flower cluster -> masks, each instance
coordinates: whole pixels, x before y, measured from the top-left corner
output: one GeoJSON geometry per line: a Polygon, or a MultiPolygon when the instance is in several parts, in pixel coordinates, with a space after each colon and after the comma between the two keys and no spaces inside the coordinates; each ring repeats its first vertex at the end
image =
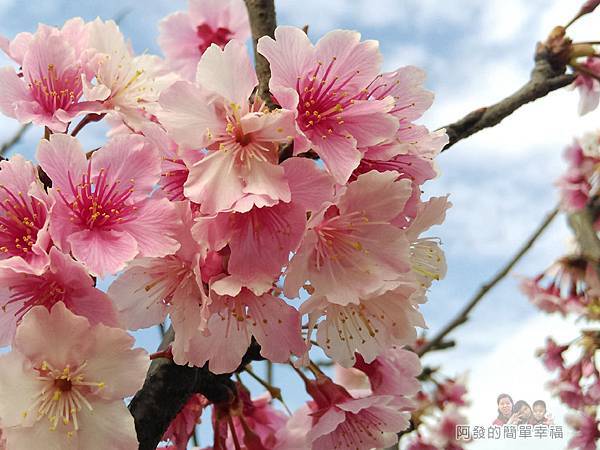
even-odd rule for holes
{"type": "MultiPolygon", "coordinates": [[[[13,344],[12,352],[0,359],[0,423],[9,449],[34,448],[42,438],[53,448],[136,448],[133,421],[122,401],[140,388],[149,362],[126,332],[158,325],[169,319],[175,336],[168,353],[176,364],[208,368],[215,375],[237,371],[250,345],[258,346],[262,357],[276,363],[293,363],[312,400],[289,418],[272,407],[269,397],[254,399],[240,382],[234,388],[234,401],[213,405],[214,448],[283,449],[293,440],[301,448],[384,448],[397,442],[397,433],[408,427],[420,366],[416,355],[400,347],[413,344],[424,321],[419,309],[433,280],[443,278],[447,269],[439,240],[423,234],[443,221],[450,204],[447,197],[421,198],[421,184],[437,176],[434,159],[448,141],[444,130],[433,132],[415,122],[433,102],[433,94],[423,88],[425,73],[413,66],[382,74],[382,57],[376,41],[363,41],[356,31],[332,30],[313,45],[303,30],[284,26],[258,41],[258,50],[271,65],[270,100],[255,96],[258,80],[244,41],[249,35],[248,17],[241,1],[190,0],[189,12],[178,12],[161,21],[159,42],[167,58],[134,54],[114,21],[71,19],[62,28],[40,25],[35,33],[21,33],[12,40],[0,39],[1,48],[16,64],[0,70],[0,111],[24,124],[31,122],[46,129],[36,153],[38,167],[18,155],[0,163],[0,216],[1,344],[13,344]],[[371,383],[360,392],[333,382],[309,360],[313,344],[342,367],[356,367],[371,383]],[[112,127],[105,145],[87,152],[78,136],[83,127],[105,119],[112,127]],[[114,279],[105,293],[96,287],[96,279],[114,279]],[[300,366],[308,366],[314,377],[308,377],[300,366]]],[[[184,449],[208,400],[195,395],[163,436],[175,448],[184,449]]]]}
{"type": "Polygon", "coordinates": [[[575,412],[566,419],[576,432],[569,444],[569,448],[591,450],[596,448],[600,439],[600,423],[598,405],[600,401],[600,373],[595,355],[600,347],[600,338],[596,325],[600,317],[600,280],[598,270],[598,260],[590,251],[597,241],[598,222],[595,210],[598,197],[597,184],[597,171],[600,154],[600,142],[597,131],[576,140],[566,153],[569,164],[568,172],[557,182],[561,192],[561,209],[572,216],[571,223],[579,234],[577,243],[570,253],[560,258],[537,277],[523,279],[521,286],[522,290],[532,303],[547,313],[558,313],[564,316],[574,316],[586,324],[578,338],[561,346],[551,337],[547,337],[546,346],[537,352],[547,370],[556,373],[556,377],[548,383],[548,388],[564,404],[575,412]]]}

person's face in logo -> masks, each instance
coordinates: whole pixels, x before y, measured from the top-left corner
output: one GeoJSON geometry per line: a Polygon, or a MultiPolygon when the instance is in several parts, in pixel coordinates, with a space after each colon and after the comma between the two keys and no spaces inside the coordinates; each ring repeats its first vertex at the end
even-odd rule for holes
{"type": "Polygon", "coordinates": [[[543,418],[546,412],[545,407],[542,405],[535,405],[533,408],[533,414],[535,419],[539,421],[540,420],[543,418]]]}
{"type": "Polygon", "coordinates": [[[529,406],[525,405],[523,405],[520,410],[519,413],[522,419],[525,421],[529,420],[532,414],[531,408],[529,406]]]}
{"type": "Polygon", "coordinates": [[[498,407],[500,411],[503,416],[508,416],[511,414],[513,406],[511,400],[507,397],[501,398],[498,404],[498,407]]]}

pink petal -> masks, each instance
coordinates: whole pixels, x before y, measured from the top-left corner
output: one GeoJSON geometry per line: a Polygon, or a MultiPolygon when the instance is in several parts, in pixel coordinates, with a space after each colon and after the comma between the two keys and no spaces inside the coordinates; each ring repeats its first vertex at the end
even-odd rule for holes
{"type": "Polygon", "coordinates": [[[91,343],[89,336],[90,325],[88,319],[72,314],[61,301],[53,306],[51,311],[44,307],[40,306],[32,308],[24,317],[17,330],[15,338],[14,348],[32,361],[37,362],[46,360],[55,367],[64,367],[79,360],[81,354],[89,350],[91,343]]]}
{"type": "Polygon", "coordinates": [[[162,125],[166,128],[170,136],[181,146],[197,149],[205,147],[209,144],[212,138],[212,130],[219,130],[224,127],[208,97],[200,88],[190,82],[179,81],[163,91],[160,97],[159,102],[164,111],[157,113],[162,125]]]}
{"type": "Polygon", "coordinates": [[[2,418],[3,434],[4,438],[5,432],[12,427],[19,427],[24,421],[23,412],[28,410],[31,405],[31,399],[35,397],[41,390],[43,386],[43,382],[37,380],[31,362],[26,357],[19,353],[13,352],[0,356],[0,414],[2,418]]]}
{"type": "Polygon", "coordinates": [[[141,256],[152,257],[160,257],[175,253],[179,249],[180,245],[178,241],[174,237],[180,223],[173,203],[166,199],[150,198],[140,204],[137,213],[135,220],[121,225],[120,228],[125,231],[137,241],[137,246],[141,256]]]}
{"type": "Polygon", "coordinates": [[[399,68],[395,71],[382,74],[369,88],[374,91],[379,85],[383,87],[374,93],[375,98],[382,98],[376,94],[380,92],[394,97],[395,103],[392,113],[397,117],[403,121],[413,121],[419,118],[430,107],[433,102],[434,97],[433,93],[422,88],[426,78],[425,72],[420,68],[413,66],[407,66],[399,68]]]}
{"type": "Polygon", "coordinates": [[[15,109],[18,102],[31,102],[32,100],[23,80],[19,78],[13,69],[9,67],[0,68],[0,111],[4,114],[10,117],[16,118],[16,114],[15,109]]]}
{"type": "Polygon", "coordinates": [[[287,181],[290,187],[293,202],[298,204],[308,211],[317,211],[325,202],[333,200],[334,186],[333,179],[324,171],[319,169],[317,163],[309,159],[305,158],[294,157],[288,159],[282,163],[287,181]]]}
{"type": "Polygon", "coordinates": [[[191,167],[188,178],[184,186],[184,193],[187,198],[201,205],[200,210],[203,214],[213,214],[231,208],[235,202],[243,196],[243,185],[235,167],[236,157],[235,152],[222,150],[214,152],[191,167]],[[224,177],[223,174],[231,174],[224,177]]]}
{"type": "Polygon", "coordinates": [[[135,238],[128,233],[113,231],[83,230],[71,234],[68,239],[73,256],[87,266],[91,274],[101,277],[115,273],[123,269],[126,263],[134,258],[138,252],[138,246],[135,238]]]}
{"type": "MultiPolygon", "coordinates": [[[[125,405],[121,400],[104,402],[98,400],[93,403],[93,412],[84,407],[80,413],[80,420],[81,432],[77,433],[79,440],[79,446],[76,448],[92,448],[118,450],[131,450],[138,447],[138,442],[133,417],[125,405]]],[[[133,395],[133,390],[128,393],[133,395]]],[[[64,449],[70,447],[61,447],[64,449]]]]}
{"type": "Polygon", "coordinates": [[[169,15],[159,22],[159,32],[158,43],[166,56],[170,66],[188,80],[193,81],[196,75],[197,65],[201,55],[198,46],[198,38],[194,27],[188,14],[180,11],[169,15]]]}
{"type": "Polygon", "coordinates": [[[402,180],[396,181],[397,173],[393,172],[382,172],[372,171],[358,177],[357,181],[349,184],[345,193],[337,205],[341,214],[352,211],[364,211],[364,214],[370,222],[388,222],[402,212],[405,204],[411,194],[412,190],[411,185],[409,180],[402,180]]]}
{"type": "Polygon", "coordinates": [[[259,285],[275,281],[279,276],[282,268],[289,259],[289,254],[297,248],[304,234],[306,223],[306,217],[304,209],[295,204],[280,203],[270,208],[256,208],[245,214],[238,216],[238,222],[230,243],[231,253],[228,268],[230,273],[239,277],[250,289],[255,283],[259,285]],[[250,260],[255,262],[251,265],[247,264],[250,260]]]}
{"type": "Polygon", "coordinates": [[[80,177],[85,171],[87,167],[86,157],[80,142],[77,139],[65,134],[54,134],[50,136],[50,140],[41,140],[37,152],[36,157],[45,173],[52,179],[54,189],[58,188],[66,193],[71,191],[71,183],[68,178],[70,173],[72,183],[75,184],[80,181],[80,177]]]}
{"type": "Polygon", "coordinates": [[[92,168],[95,175],[101,170],[106,170],[106,176],[109,183],[132,183],[133,194],[131,198],[136,200],[144,198],[151,193],[160,178],[161,169],[159,156],[155,147],[141,135],[114,136],[105,146],[92,155],[92,168]]]}
{"type": "Polygon", "coordinates": [[[330,135],[325,138],[314,141],[315,150],[322,159],[326,167],[338,184],[345,184],[354,170],[359,164],[363,154],[356,148],[356,141],[352,136],[345,137],[338,135],[330,135]]]}
{"type": "Polygon", "coordinates": [[[156,278],[160,276],[164,277],[163,272],[170,273],[170,266],[167,261],[151,258],[141,258],[134,261],[109,287],[107,293],[114,300],[126,328],[135,330],[156,325],[164,321],[167,313],[167,307],[163,301],[169,293],[167,288],[177,279],[174,273],[171,278],[161,279],[159,283],[156,278]]]}
{"type": "Polygon", "coordinates": [[[397,119],[388,113],[393,105],[393,100],[390,96],[382,100],[357,101],[350,107],[344,110],[343,115],[344,121],[343,128],[346,132],[354,137],[359,147],[366,147],[380,143],[392,138],[398,129],[399,124],[397,119]]]}
{"type": "Polygon", "coordinates": [[[261,38],[258,42],[258,52],[262,54],[270,62],[271,72],[270,86],[282,86],[291,87],[296,85],[297,77],[302,76],[315,65],[315,51],[306,33],[299,28],[287,26],[278,26],[275,31],[275,40],[267,36],[261,38]]]}
{"type": "Polygon", "coordinates": [[[374,40],[360,41],[361,37],[360,33],[348,30],[334,30],[329,32],[315,44],[316,58],[326,66],[335,58],[329,77],[337,77],[341,79],[346,79],[352,74],[352,80],[343,88],[349,91],[360,90],[372,81],[379,73],[383,58],[379,50],[379,43],[374,40]]]}
{"type": "Polygon", "coordinates": [[[106,400],[119,400],[133,394],[142,387],[150,362],[146,351],[140,348],[131,349],[135,342],[134,338],[121,329],[107,327],[100,324],[88,330],[89,338],[94,342],[88,351],[88,355],[94,355],[87,359],[86,373],[96,381],[105,383],[105,386],[95,394],[106,400]]]}
{"type": "Polygon", "coordinates": [[[300,355],[304,352],[306,347],[302,338],[300,316],[297,310],[281,299],[268,294],[257,297],[245,289],[240,296],[242,302],[248,305],[247,315],[253,335],[261,346],[261,355],[273,362],[287,362],[291,354],[300,355]]]}
{"type": "Polygon", "coordinates": [[[205,51],[199,62],[196,77],[197,84],[210,91],[215,93],[224,98],[227,102],[242,105],[246,104],[258,82],[255,71],[250,62],[248,51],[243,42],[231,39],[222,50],[215,43],[205,51]]]}

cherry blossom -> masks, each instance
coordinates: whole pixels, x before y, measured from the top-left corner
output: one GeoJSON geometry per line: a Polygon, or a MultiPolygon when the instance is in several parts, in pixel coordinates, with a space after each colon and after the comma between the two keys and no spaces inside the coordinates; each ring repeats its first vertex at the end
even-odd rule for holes
{"type": "Polygon", "coordinates": [[[208,153],[196,152],[197,156],[184,151],[182,155],[189,168],[189,175],[184,187],[184,196],[201,205],[199,210],[206,215],[228,210],[247,211],[252,205],[271,206],[280,201],[289,202],[291,197],[289,186],[285,178],[283,167],[278,165],[278,145],[288,143],[294,133],[293,115],[291,111],[280,109],[269,112],[258,99],[250,104],[249,99],[258,82],[244,46],[240,41],[232,40],[222,50],[215,45],[205,52],[198,65],[196,84],[186,81],[177,82],[161,95],[160,103],[164,111],[158,115],[160,120],[176,143],[186,149],[208,149],[208,153]],[[221,176],[225,172],[232,173],[227,177],[221,176]]]}
{"type": "Polygon", "coordinates": [[[359,163],[362,156],[360,149],[378,144],[392,138],[398,129],[399,121],[393,114],[396,104],[392,94],[380,99],[373,97],[364,99],[365,92],[377,77],[382,60],[377,41],[362,41],[359,33],[346,30],[335,30],[328,33],[313,46],[305,33],[299,28],[280,26],[275,31],[275,39],[263,36],[258,43],[258,51],[269,60],[271,70],[270,89],[276,100],[283,107],[296,112],[296,133],[294,141],[294,154],[299,154],[312,148],[321,158],[338,183],[345,183],[359,163]]]}
{"type": "Polygon", "coordinates": [[[135,330],[162,323],[169,313],[176,335],[173,346],[178,353],[180,346],[183,352],[188,346],[188,341],[196,334],[198,329],[206,325],[205,309],[209,301],[201,276],[201,261],[205,253],[200,245],[191,236],[192,216],[189,202],[176,202],[174,205],[181,224],[178,231],[179,248],[175,254],[152,258],[147,257],[137,258],[130,263],[125,270],[109,287],[108,294],[114,301],[127,328],[135,330]]]}
{"type": "Polygon", "coordinates": [[[49,310],[58,302],[62,302],[74,314],[86,317],[92,325],[100,323],[110,326],[118,326],[119,322],[113,304],[107,295],[94,287],[93,281],[83,266],[54,247],[50,251],[50,260],[45,272],[41,274],[13,270],[8,267],[0,269],[0,302],[2,309],[0,316],[0,345],[10,344],[17,326],[28,311],[37,306],[44,306],[49,310]]]}
{"type": "Polygon", "coordinates": [[[188,0],[188,11],[174,13],[164,18],[159,24],[159,35],[158,42],[166,56],[167,62],[171,68],[182,75],[185,79],[193,80],[196,74],[196,69],[201,56],[213,43],[222,48],[232,39],[245,40],[250,36],[250,28],[246,8],[241,0],[188,0]]]}
{"type": "Polygon", "coordinates": [[[308,223],[308,232],[298,251],[289,264],[284,287],[286,295],[291,298],[297,296],[299,289],[308,279],[317,296],[325,296],[329,302],[344,306],[350,303],[359,304],[360,298],[392,289],[400,284],[400,275],[409,271],[408,241],[405,233],[390,222],[401,213],[411,191],[407,180],[395,181],[396,175],[392,172],[381,173],[373,171],[359,177],[356,181],[351,183],[335,203],[327,206],[311,217],[308,223]]]}
{"type": "Polygon", "coordinates": [[[64,251],[70,251],[77,260],[83,262],[93,275],[103,276],[116,273],[137,255],[155,257],[174,253],[180,244],[172,237],[177,220],[173,206],[167,199],[149,195],[160,176],[160,161],[153,146],[141,136],[116,137],[87,161],[79,143],[76,139],[65,135],[52,135],[49,140],[43,140],[39,147],[37,156],[41,166],[53,181],[52,196],[55,201],[51,216],[50,233],[56,245],[64,251]]]}
{"type": "Polygon", "coordinates": [[[352,367],[356,361],[356,352],[369,364],[378,356],[392,347],[413,344],[417,336],[415,327],[426,328],[424,320],[418,309],[420,295],[413,295],[416,290],[414,282],[406,282],[396,289],[371,298],[361,299],[360,303],[343,306],[328,302],[325,298],[312,298],[301,305],[301,313],[308,313],[310,318],[308,341],[311,332],[319,317],[324,316],[317,326],[317,341],[319,345],[328,356],[343,367],[352,367]]]}
{"type": "Polygon", "coordinates": [[[36,307],[26,314],[18,328],[12,352],[0,357],[0,415],[8,447],[15,450],[38,448],[41,441],[47,449],[108,448],[128,450],[138,447],[132,415],[126,409],[123,398],[133,394],[141,387],[149,362],[146,353],[140,349],[132,350],[133,338],[122,330],[101,325],[90,326],[87,319],[73,315],[60,301],[49,310],[44,307],[36,307]]]}
{"type": "Polygon", "coordinates": [[[90,48],[94,53],[92,69],[92,75],[86,78],[83,91],[87,99],[99,102],[101,106],[98,112],[109,113],[117,116],[129,127],[137,130],[148,122],[148,116],[156,113],[158,106],[158,99],[161,91],[179,78],[168,71],[162,60],[156,56],[146,54],[138,56],[133,55],[118,26],[113,20],[103,21],[99,18],[88,24],[90,48]]]}
{"type": "Polygon", "coordinates": [[[600,440],[600,421],[593,416],[582,413],[579,414],[568,416],[567,419],[570,425],[576,430],[576,434],[569,442],[568,448],[571,448],[581,450],[596,450],[598,440],[600,440]]]}
{"type": "MultiPolygon", "coordinates": [[[[578,111],[580,115],[584,115],[596,109],[600,101],[600,82],[592,75],[585,73],[579,73],[573,84],[579,91],[580,99],[578,107],[578,111]]],[[[600,75],[600,59],[595,57],[589,57],[581,66],[592,74],[600,75]]]]}
{"type": "Polygon", "coordinates": [[[21,33],[8,45],[7,52],[21,67],[19,74],[9,67],[0,69],[0,111],[7,116],[15,118],[22,123],[32,122],[38,125],[46,126],[52,130],[62,132],[66,130],[68,124],[75,116],[87,112],[93,112],[99,110],[99,105],[90,99],[84,100],[82,78],[92,77],[91,60],[92,52],[85,48],[89,38],[87,28],[81,19],[71,19],[60,29],[41,24],[35,34],[21,33]]]}
{"type": "Polygon", "coordinates": [[[398,438],[396,433],[408,427],[408,414],[391,405],[393,397],[373,395],[361,398],[354,398],[342,387],[333,383],[330,379],[320,375],[316,381],[305,379],[307,390],[314,400],[305,407],[296,411],[288,423],[288,428],[277,437],[283,442],[291,442],[296,441],[296,445],[286,447],[279,445],[278,449],[289,448],[299,449],[328,450],[332,449],[349,450],[359,448],[386,448],[396,443],[398,438]],[[300,422],[307,426],[303,431],[293,429],[300,422]]]}
{"type": "Polygon", "coordinates": [[[286,362],[292,354],[299,355],[304,352],[305,346],[300,333],[300,317],[297,311],[283,300],[270,294],[258,296],[244,288],[236,297],[211,295],[210,314],[205,333],[198,333],[191,339],[187,348],[183,351],[177,346],[173,347],[174,361],[179,364],[188,364],[201,367],[207,362],[211,373],[225,373],[233,371],[239,366],[253,336],[261,346],[261,355],[274,362],[286,362]]]}
{"type": "Polygon", "coordinates": [[[44,190],[40,182],[35,168],[31,162],[27,161],[20,155],[16,155],[7,161],[0,161],[0,267],[12,268],[16,271],[25,271],[38,274],[43,272],[49,261],[48,252],[52,244],[48,230],[50,217],[49,210],[53,203],[44,190]]]}

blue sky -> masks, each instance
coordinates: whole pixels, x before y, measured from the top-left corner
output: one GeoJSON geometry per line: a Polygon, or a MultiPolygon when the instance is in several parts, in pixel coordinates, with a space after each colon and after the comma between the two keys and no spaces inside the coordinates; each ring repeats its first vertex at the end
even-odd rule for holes
{"type": "MultiPolygon", "coordinates": [[[[279,24],[309,25],[309,36],[314,39],[334,28],[358,29],[367,38],[379,40],[387,71],[410,63],[424,68],[429,74],[427,86],[436,93],[436,103],[421,121],[432,129],[456,120],[473,109],[495,102],[513,91],[528,79],[535,42],[544,38],[553,26],[568,21],[580,3],[555,0],[449,0],[445,2],[430,0],[283,0],[277,2],[279,24]]],[[[577,93],[563,90],[520,110],[493,130],[483,131],[447,151],[437,160],[442,176],[425,187],[427,196],[450,193],[453,206],[444,225],[433,230],[445,246],[449,267],[447,279],[435,285],[423,310],[432,333],[436,332],[507,259],[556,203],[557,195],[553,183],[565,168],[561,155],[574,136],[596,128],[598,112],[580,119],[577,115],[577,93]]],[[[536,274],[564,252],[569,233],[561,216],[510,275],[480,304],[467,324],[451,336],[458,341],[458,348],[428,357],[425,362],[444,365],[450,375],[470,371],[474,387],[471,418],[494,416],[494,399],[498,392],[512,390],[525,397],[544,394],[541,388],[545,376],[533,355],[534,349],[542,345],[546,334],[557,330],[567,338],[575,332],[575,327],[540,315],[517,290],[515,274],[536,274]]],[[[131,0],[78,1],[0,0],[0,33],[11,38],[19,31],[33,31],[38,22],[59,25],[72,16],[111,18],[127,12],[120,26],[137,52],[160,53],[156,43],[158,19],[169,13],[187,7],[183,1],[131,0]]],[[[597,40],[598,18],[591,15],[572,28],[577,40],[597,40]]],[[[42,131],[30,130],[15,151],[31,156],[42,131]]],[[[102,142],[102,127],[89,128],[80,136],[91,149],[102,142]]],[[[0,142],[11,135],[19,126],[11,119],[0,118],[0,142]]],[[[277,381],[284,387],[299,385],[286,369],[277,370],[277,381]]],[[[141,344],[152,347],[158,336],[154,329],[140,335],[141,344]]],[[[299,406],[303,396],[293,395],[287,399],[291,407],[299,406]]],[[[543,448],[565,448],[554,441],[543,448]]],[[[487,448],[479,443],[470,448],[487,448]]],[[[560,413],[558,403],[550,405],[560,413]]],[[[0,57],[0,65],[9,63],[0,57]]]]}

